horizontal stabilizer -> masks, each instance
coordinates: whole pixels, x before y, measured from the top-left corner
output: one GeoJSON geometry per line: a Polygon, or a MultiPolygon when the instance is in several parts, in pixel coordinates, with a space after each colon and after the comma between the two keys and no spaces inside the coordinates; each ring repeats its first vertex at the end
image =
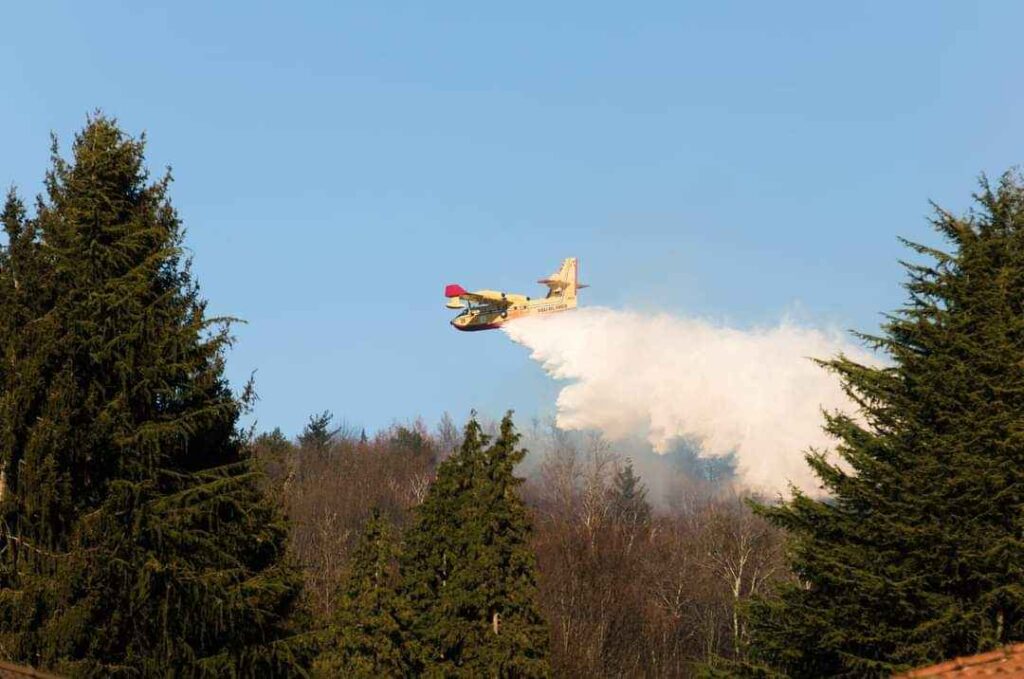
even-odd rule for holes
{"type": "MultiPolygon", "coordinates": [[[[573,283],[570,281],[559,279],[550,278],[546,279],[541,279],[536,282],[546,285],[549,287],[559,289],[568,287],[573,283]]],[[[579,289],[591,287],[587,284],[576,284],[574,288],[579,289]]]]}

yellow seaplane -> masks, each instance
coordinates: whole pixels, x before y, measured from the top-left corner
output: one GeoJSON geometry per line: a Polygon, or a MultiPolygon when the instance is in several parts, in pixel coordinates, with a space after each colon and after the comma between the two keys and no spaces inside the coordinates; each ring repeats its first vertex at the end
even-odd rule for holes
{"type": "Polygon", "coordinates": [[[524,295],[488,290],[469,292],[456,283],[445,286],[445,295],[448,299],[447,308],[464,310],[451,321],[451,325],[460,331],[477,331],[497,328],[509,321],[527,316],[551,314],[577,308],[577,290],[587,287],[578,283],[578,266],[576,258],[566,258],[556,273],[538,282],[549,287],[546,296],[536,299],[524,295]]]}

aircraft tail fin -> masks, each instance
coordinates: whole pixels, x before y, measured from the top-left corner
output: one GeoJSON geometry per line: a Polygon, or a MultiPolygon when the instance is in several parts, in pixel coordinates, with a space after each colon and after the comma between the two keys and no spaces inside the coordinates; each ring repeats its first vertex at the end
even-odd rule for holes
{"type": "Polygon", "coordinates": [[[562,297],[575,298],[578,290],[587,287],[578,283],[578,261],[576,257],[563,259],[560,269],[550,276],[539,281],[549,287],[548,297],[562,297]]]}

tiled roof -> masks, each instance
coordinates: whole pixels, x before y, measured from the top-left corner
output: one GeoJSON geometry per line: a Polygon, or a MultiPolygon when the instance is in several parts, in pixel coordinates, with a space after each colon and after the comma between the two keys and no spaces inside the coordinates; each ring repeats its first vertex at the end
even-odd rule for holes
{"type": "Polygon", "coordinates": [[[898,676],[909,679],[913,678],[934,677],[1024,677],[1024,643],[1021,643],[978,655],[962,658],[958,658],[935,665],[916,669],[898,676]]]}
{"type": "Polygon", "coordinates": [[[8,662],[0,661],[0,679],[26,679],[30,678],[37,679],[61,679],[55,675],[49,674],[30,667],[17,665],[8,662]]]}
{"type": "Polygon", "coordinates": [[[6,662],[0,661],[0,679],[61,679],[60,677],[40,671],[30,667],[11,664],[6,662]]]}

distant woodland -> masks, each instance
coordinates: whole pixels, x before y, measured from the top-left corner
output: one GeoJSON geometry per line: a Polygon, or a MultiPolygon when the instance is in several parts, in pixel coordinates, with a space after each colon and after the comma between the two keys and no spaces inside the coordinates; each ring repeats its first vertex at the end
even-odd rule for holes
{"type": "Polygon", "coordinates": [[[144,139],[127,136],[112,118],[90,116],[65,159],[54,140],[44,193],[31,203],[12,188],[3,207],[0,272],[0,658],[71,676],[558,677],[879,676],[1024,640],[1024,183],[1015,173],[980,182],[970,214],[932,213],[939,246],[907,243],[906,300],[865,343],[885,358],[883,367],[862,366],[842,356],[819,357],[860,407],[857,412],[823,412],[822,425],[835,439],[835,452],[803,450],[822,486],[820,498],[793,491],[785,497],[761,497],[737,484],[729,458],[706,461],[684,446],[651,468],[611,442],[542,423],[518,429],[510,413],[495,422],[474,413],[433,424],[410,422],[367,434],[311,403],[309,423],[296,438],[239,424],[254,402],[256,385],[229,385],[224,376],[231,320],[210,317],[182,246],[184,228],[170,200],[171,176],[151,177],[145,168],[144,139]]]}

